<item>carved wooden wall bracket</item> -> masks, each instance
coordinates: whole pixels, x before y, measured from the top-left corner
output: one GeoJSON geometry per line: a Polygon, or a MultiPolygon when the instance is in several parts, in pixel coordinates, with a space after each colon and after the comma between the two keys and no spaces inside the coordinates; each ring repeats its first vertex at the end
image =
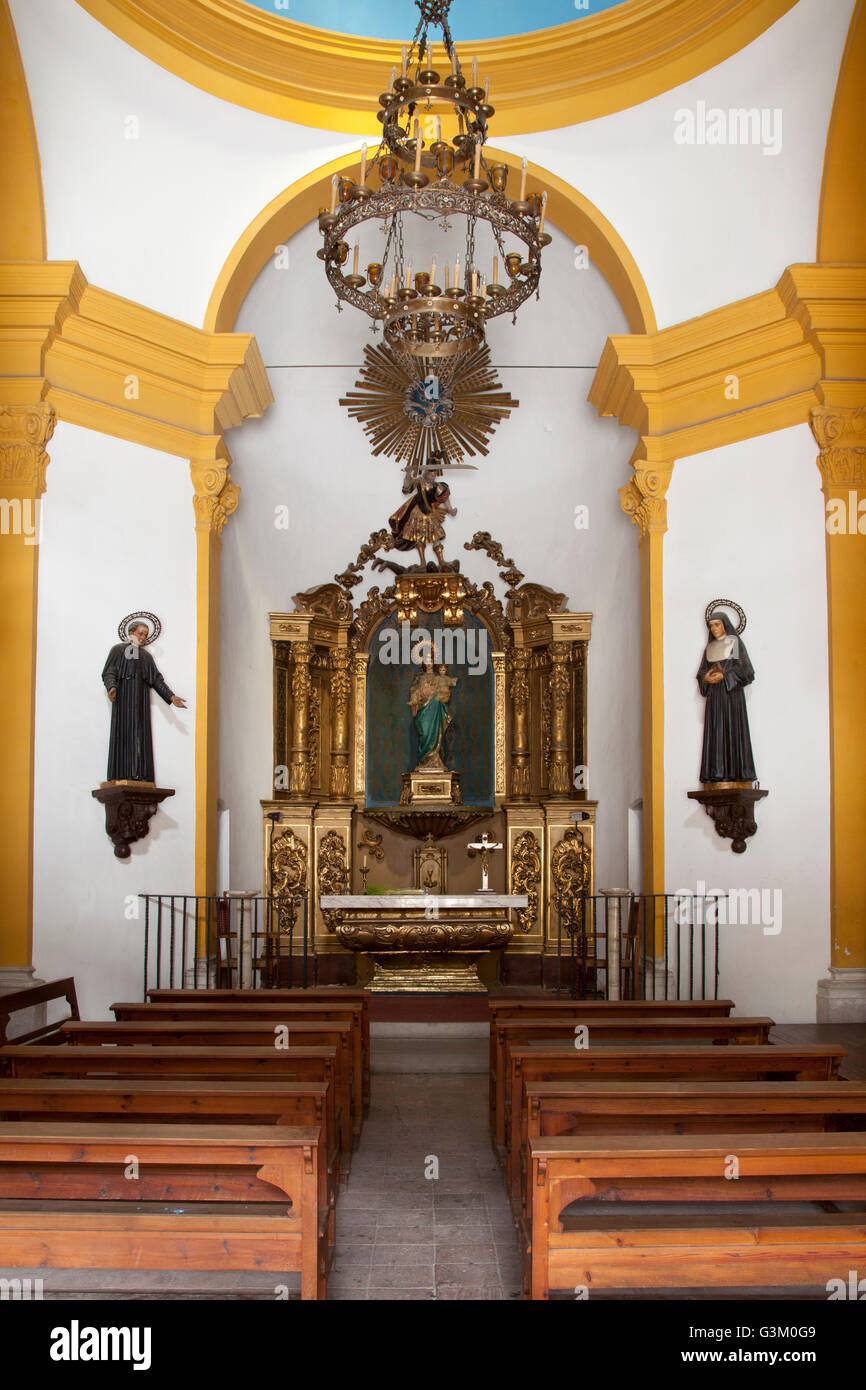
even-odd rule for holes
{"type": "Polygon", "coordinates": [[[156,813],[162,801],[175,794],[174,789],[158,788],[152,785],[119,782],[105,784],[92,791],[92,796],[105,807],[106,823],[106,832],[115,847],[114,852],[116,857],[123,859],[130,858],[130,845],[148,835],[149,822],[156,813]]]}
{"type": "Polygon", "coordinates": [[[732,840],[731,850],[735,853],[743,853],[747,847],[746,841],[758,831],[753,809],[757,802],[769,794],[768,789],[730,787],[714,789],[708,788],[687,793],[688,797],[699,802],[713,821],[718,835],[732,840]]]}

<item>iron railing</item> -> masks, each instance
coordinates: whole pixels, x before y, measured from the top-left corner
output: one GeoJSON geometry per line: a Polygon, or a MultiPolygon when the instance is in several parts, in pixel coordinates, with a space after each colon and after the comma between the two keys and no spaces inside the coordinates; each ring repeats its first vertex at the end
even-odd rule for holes
{"type": "Polygon", "coordinates": [[[307,987],[310,981],[308,896],[306,892],[288,895],[266,896],[226,893],[221,896],[140,894],[144,921],[143,976],[143,1000],[153,988],[250,988],[307,987]]]}
{"type": "Polygon", "coordinates": [[[671,894],[635,894],[617,891],[590,895],[558,895],[556,899],[556,960],[555,983],[557,997],[619,999],[718,999],[719,966],[719,895],[671,894]]]}

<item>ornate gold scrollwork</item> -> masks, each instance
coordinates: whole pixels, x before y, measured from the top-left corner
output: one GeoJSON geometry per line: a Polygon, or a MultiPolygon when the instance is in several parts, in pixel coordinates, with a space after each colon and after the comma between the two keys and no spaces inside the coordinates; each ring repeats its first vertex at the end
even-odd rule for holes
{"type": "Polygon", "coordinates": [[[305,891],[307,880],[307,847],[295,834],[291,827],[272,837],[270,858],[271,868],[270,894],[277,899],[277,917],[280,935],[286,934],[295,921],[297,912],[296,904],[297,896],[305,891]]]}
{"type": "Polygon", "coordinates": [[[511,870],[511,894],[526,894],[529,900],[527,908],[517,909],[516,914],[521,931],[525,934],[530,931],[538,919],[539,887],[542,872],[541,847],[535,835],[527,830],[520,835],[514,843],[511,870]]]}
{"type": "Polygon", "coordinates": [[[587,893],[591,883],[591,853],[577,825],[569,828],[553,852],[551,860],[551,874],[558,901],[561,925],[570,934],[583,933],[585,921],[583,895],[587,893]]]}
{"type": "MultiPolygon", "coordinates": [[[[337,831],[329,830],[322,838],[318,848],[317,882],[319,896],[338,895],[347,893],[348,877],[345,841],[337,831]]],[[[343,914],[336,910],[323,910],[323,919],[328,930],[333,932],[342,920],[343,914]]]]}

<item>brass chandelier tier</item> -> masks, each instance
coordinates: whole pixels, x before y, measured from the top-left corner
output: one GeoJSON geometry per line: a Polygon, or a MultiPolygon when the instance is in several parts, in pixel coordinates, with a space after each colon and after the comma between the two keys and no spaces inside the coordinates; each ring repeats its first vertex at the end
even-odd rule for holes
{"type": "Polygon", "coordinates": [[[382,324],[386,342],[396,353],[442,359],[479,347],[487,319],[516,311],[539,287],[542,248],[552,240],[544,230],[546,195],[527,193],[525,159],[517,197],[508,196],[509,169],[504,165],[488,166],[484,153],[488,121],[495,111],[489,102],[489,84],[478,86],[477,62],[473,59],[471,84],[467,84],[448,27],[449,0],[414,0],[422,15],[410,47],[403,47],[400,77],[393,68],[389,90],[379,97],[382,141],[369,163],[364,145],[359,182],[334,175],[330,208],[319,209],[319,226],[324,242],[318,253],[338,300],[351,304],[382,324]],[[425,269],[412,266],[404,248],[404,216],[432,222],[449,231],[452,219],[465,219],[465,246],[453,264],[438,257],[425,269]],[[489,278],[476,263],[475,236],[478,225],[489,227],[496,245],[489,278]],[[381,254],[360,269],[359,229],[375,227],[384,244],[381,254]],[[434,22],[442,29],[446,76],[437,71],[427,27],[434,22]],[[455,129],[450,138],[443,138],[443,123],[455,129]],[[347,270],[353,240],[354,248],[350,274],[347,270]]]}

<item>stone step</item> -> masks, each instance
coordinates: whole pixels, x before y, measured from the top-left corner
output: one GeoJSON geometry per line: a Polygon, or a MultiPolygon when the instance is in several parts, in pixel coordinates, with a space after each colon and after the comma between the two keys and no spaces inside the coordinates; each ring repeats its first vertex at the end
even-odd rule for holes
{"type": "Polygon", "coordinates": [[[371,1071],[381,1073],[439,1073],[479,1074],[487,1072],[489,1057],[489,1029],[486,1023],[371,1023],[371,1071]]]}

